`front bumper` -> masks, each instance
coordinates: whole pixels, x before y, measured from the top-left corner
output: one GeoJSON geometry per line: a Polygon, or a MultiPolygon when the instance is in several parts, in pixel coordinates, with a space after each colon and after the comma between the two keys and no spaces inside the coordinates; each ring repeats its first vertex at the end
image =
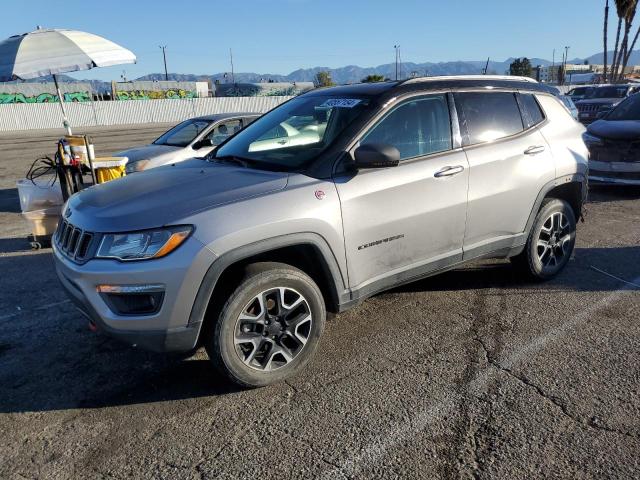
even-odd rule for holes
{"type": "Polygon", "coordinates": [[[594,184],[627,185],[640,185],[640,162],[607,162],[595,161],[589,160],[589,181],[594,184]]]}
{"type": "Polygon", "coordinates": [[[190,316],[197,292],[207,270],[215,259],[214,255],[192,236],[174,252],[161,259],[126,263],[105,259],[93,259],[82,265],[70,261],[53,245],[56,272],[65,290],[78,309],[101,331],[125,342],[148,350],[164,352],[185,352],[195,348],[202,323],[190,321],[190,316]],[[162,305],[157,312],[149,315],[119,315],[114,313],[97,290],[97,285],[129,285],[162,284],[165,289],[162,305]]]}

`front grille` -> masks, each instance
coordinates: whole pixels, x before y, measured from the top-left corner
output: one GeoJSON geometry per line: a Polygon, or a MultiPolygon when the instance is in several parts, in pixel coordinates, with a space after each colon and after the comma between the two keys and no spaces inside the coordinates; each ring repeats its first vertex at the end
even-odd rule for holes
{"type": "Polygon", "coordinates": [[[79,262],[87,259],[95,237],[93,233],[84,231],[63,219],[59,224],[54,239],[59,250],[66,256],[72,260],[79,262]]]}
{"type": "Polygon", "coordinates": [[[577,107],[579,113],[590,113],[598,111],[600,106],[599,104],[578,104],[577,107]]]}
{"type": "Polygon", "coordinates": [[[616,140],[610,140],[604,139],[602,145],[590,145],[590,158],[595,161],[610,162],[640,162],[640,141],[616,140]]]}

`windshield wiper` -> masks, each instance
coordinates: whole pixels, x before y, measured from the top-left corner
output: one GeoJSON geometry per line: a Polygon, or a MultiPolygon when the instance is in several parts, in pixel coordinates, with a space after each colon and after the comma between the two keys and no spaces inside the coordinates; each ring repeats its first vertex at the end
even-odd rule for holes
{"type": "Polygon", "coordinates": [[[234,164],[239,165],[245,168],[249,168],[251,164],[255,164],[256,162],[255,160],[248,158],[241,157],[233,155],[224,155],[226,156],[208,158],[211,161],[219,161],[225,163],[230,163],[234,164]]]}

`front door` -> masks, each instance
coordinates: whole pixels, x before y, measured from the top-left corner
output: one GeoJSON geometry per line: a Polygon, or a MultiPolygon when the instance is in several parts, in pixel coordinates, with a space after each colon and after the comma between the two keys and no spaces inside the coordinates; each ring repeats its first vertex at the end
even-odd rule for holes
{"type": "Polygon", "coordinates": [[[363,135],[359,144],[382,143],[397,147],[401,155],[400,166],[390,168],[361,170],[354,174],[343,174],[334,178],[341,201],[350,288],[368,293],[385,288],[431,269],[461,260],[466,213],[468,180],[468,165],[464,151],[453,149],[450,113],[446,93],[410,98],[402,102],[363,135]]]}

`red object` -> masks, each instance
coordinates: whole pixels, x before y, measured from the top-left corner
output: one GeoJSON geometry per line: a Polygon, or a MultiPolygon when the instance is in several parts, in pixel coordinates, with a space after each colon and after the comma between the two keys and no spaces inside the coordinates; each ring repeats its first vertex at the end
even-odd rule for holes
{"type": "Polygon", "coordinates": [[[94,322],[89,322],[89,329],[93,332],[97,332],[98,329],[97,326],[94,322]]]}

